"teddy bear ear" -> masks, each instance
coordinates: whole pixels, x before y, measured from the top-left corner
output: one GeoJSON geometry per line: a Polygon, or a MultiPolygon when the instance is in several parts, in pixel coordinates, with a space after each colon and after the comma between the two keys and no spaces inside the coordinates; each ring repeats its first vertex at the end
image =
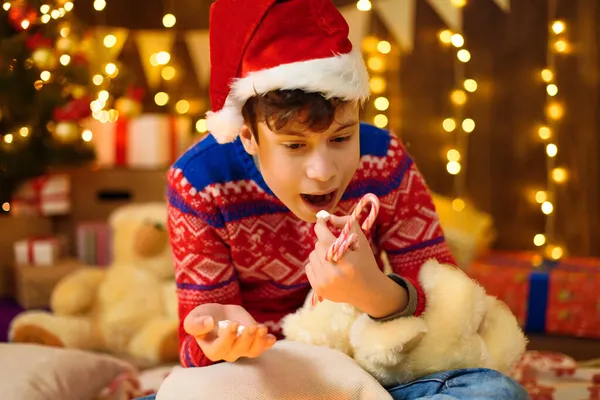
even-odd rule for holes
{"type": "Polygon", "coordinates": [[[157,228],[156,224],[150,224],[146,223],[139,227],[135,235],[133,243],[135,254],[143,258],[151,258],[157,256],[163,252],[166,246],[168,246],[168,235],[166,230],[157,228]]]}

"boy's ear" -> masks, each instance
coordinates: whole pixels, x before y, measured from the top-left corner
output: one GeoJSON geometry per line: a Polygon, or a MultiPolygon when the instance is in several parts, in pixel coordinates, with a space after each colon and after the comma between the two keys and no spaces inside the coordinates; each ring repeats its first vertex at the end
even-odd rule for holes
{"type": "Polygon", "coordinates": [[[248,126],[244,124],[241,129],[240,134],[240,138],[244,148],[248,154],[252,155],[256,155],[258,150],[256,141],[254,136],[248,126]]]}

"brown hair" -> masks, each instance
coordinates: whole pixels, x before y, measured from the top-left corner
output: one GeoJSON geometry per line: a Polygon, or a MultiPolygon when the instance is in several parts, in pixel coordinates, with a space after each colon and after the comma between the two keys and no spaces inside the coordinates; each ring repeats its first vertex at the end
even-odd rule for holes
{"type": "Polygon", "coordinates": [[[282,129],[291,121],[296,120],[311,130],[317,132],[325,131],[333,122],[336,110],[346,102],[337,98],[326,99],[322,94],[295,89],[296,90],[281,90],[271,91],[263,95],[254,96],[247,100],[242,109],[242,113],[245,123],[249,125],[256,140],[258,141],[257,130],[257,122],[265,121],[270,130],[276,131],[282,129]]]}

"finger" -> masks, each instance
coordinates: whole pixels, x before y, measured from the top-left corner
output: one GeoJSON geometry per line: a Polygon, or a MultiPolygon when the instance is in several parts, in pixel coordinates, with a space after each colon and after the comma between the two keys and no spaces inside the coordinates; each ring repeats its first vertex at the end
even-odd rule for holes
{"type": "Polygon", "coordinates": [[[254,341],[256,336],[257,328],[256,324],[249,326],[245,326],[242,332],[235,340],[230,351],[230,355],[236,358],[243,357],[247,356],[254,341]]]}
{"type": "Polygon", "coordinates": [[[203,349],[205,353],[210,352],[214,358],[218,359],[222,359],[226,361],[232,362],[236,360],[229,357],[233,344],[237,337],[237,330],[240,325],[236,322],[232,322],[225,328],[219,329],[218,337],[212,342],[208,350],[208,351],[203,349]]]}
{"type": "Polygon", "coordinates": [[[342,229],[351,218],[351,216],[342,216],[330,215],[330,220],[333,226],[342,229]]]}
{"type": "Polygon", "coordinates": [[[328,245],[332,243],[337,239],[330,230],[328,226],[326,221],[319,218],[315,224],[314,231],[316,235],[319,242],[323,242],[324,244],[328,245]]]}
{"type": "Polygon", "coordinates": [[[254,339],[248,351],[248,358],[255,358],[259,356],[270,346],[273,346],[269,342],[276,338],[272,335],[268,335],[268,330],[266,326],[262,325],[256,328],[257,330],[254,339]]]}
{"type": "Polygon", "coordinates": [[[317,285],[317,277],[316,277],[314,269],[311,263],[310,263],[305,266],[305,272],[307,276],[309,283],[314,290],[317,285]]]}
{"type": "Polygon", "coordinates": [[[360,225],[357,220],[353,219],[349,216],[340,217],[332,215],[331,219],[332,225],[333,225],[339,228],[343,228],[350,220],[350,232],[355,234],[357,236],[359,245],[361,243],[369,242],[365,235],[360,225]]]}
{"type": "Polygon", "coordinates": [[[214,329],[215,325],[214,319],[209,315],[199,315],[198,313],[190,312],[184,321],[184,330],[189,334],[197,338],[202,338],[212,331],[214,329]]]}

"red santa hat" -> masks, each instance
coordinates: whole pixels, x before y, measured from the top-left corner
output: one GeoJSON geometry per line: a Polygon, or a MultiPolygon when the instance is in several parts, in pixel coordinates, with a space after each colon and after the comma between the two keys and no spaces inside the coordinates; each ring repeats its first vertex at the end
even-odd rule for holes
{"type": "Polygon", "coordinates": [[[322,93],[326,98],[338,98],[348,101],[364,101],[369,95],[368,73],[359,50],[353,49],[348,37],[349,29],[346,21],[330,0],[218,0],[210,6],[210,46],[211,68],[210,91],[212,110],[207,113],[207,128],[219,143],[231,142],[238,136],[243,124],[241,109],[249,98],[275,90],[301,89],[310,92],[322,93]]]}

